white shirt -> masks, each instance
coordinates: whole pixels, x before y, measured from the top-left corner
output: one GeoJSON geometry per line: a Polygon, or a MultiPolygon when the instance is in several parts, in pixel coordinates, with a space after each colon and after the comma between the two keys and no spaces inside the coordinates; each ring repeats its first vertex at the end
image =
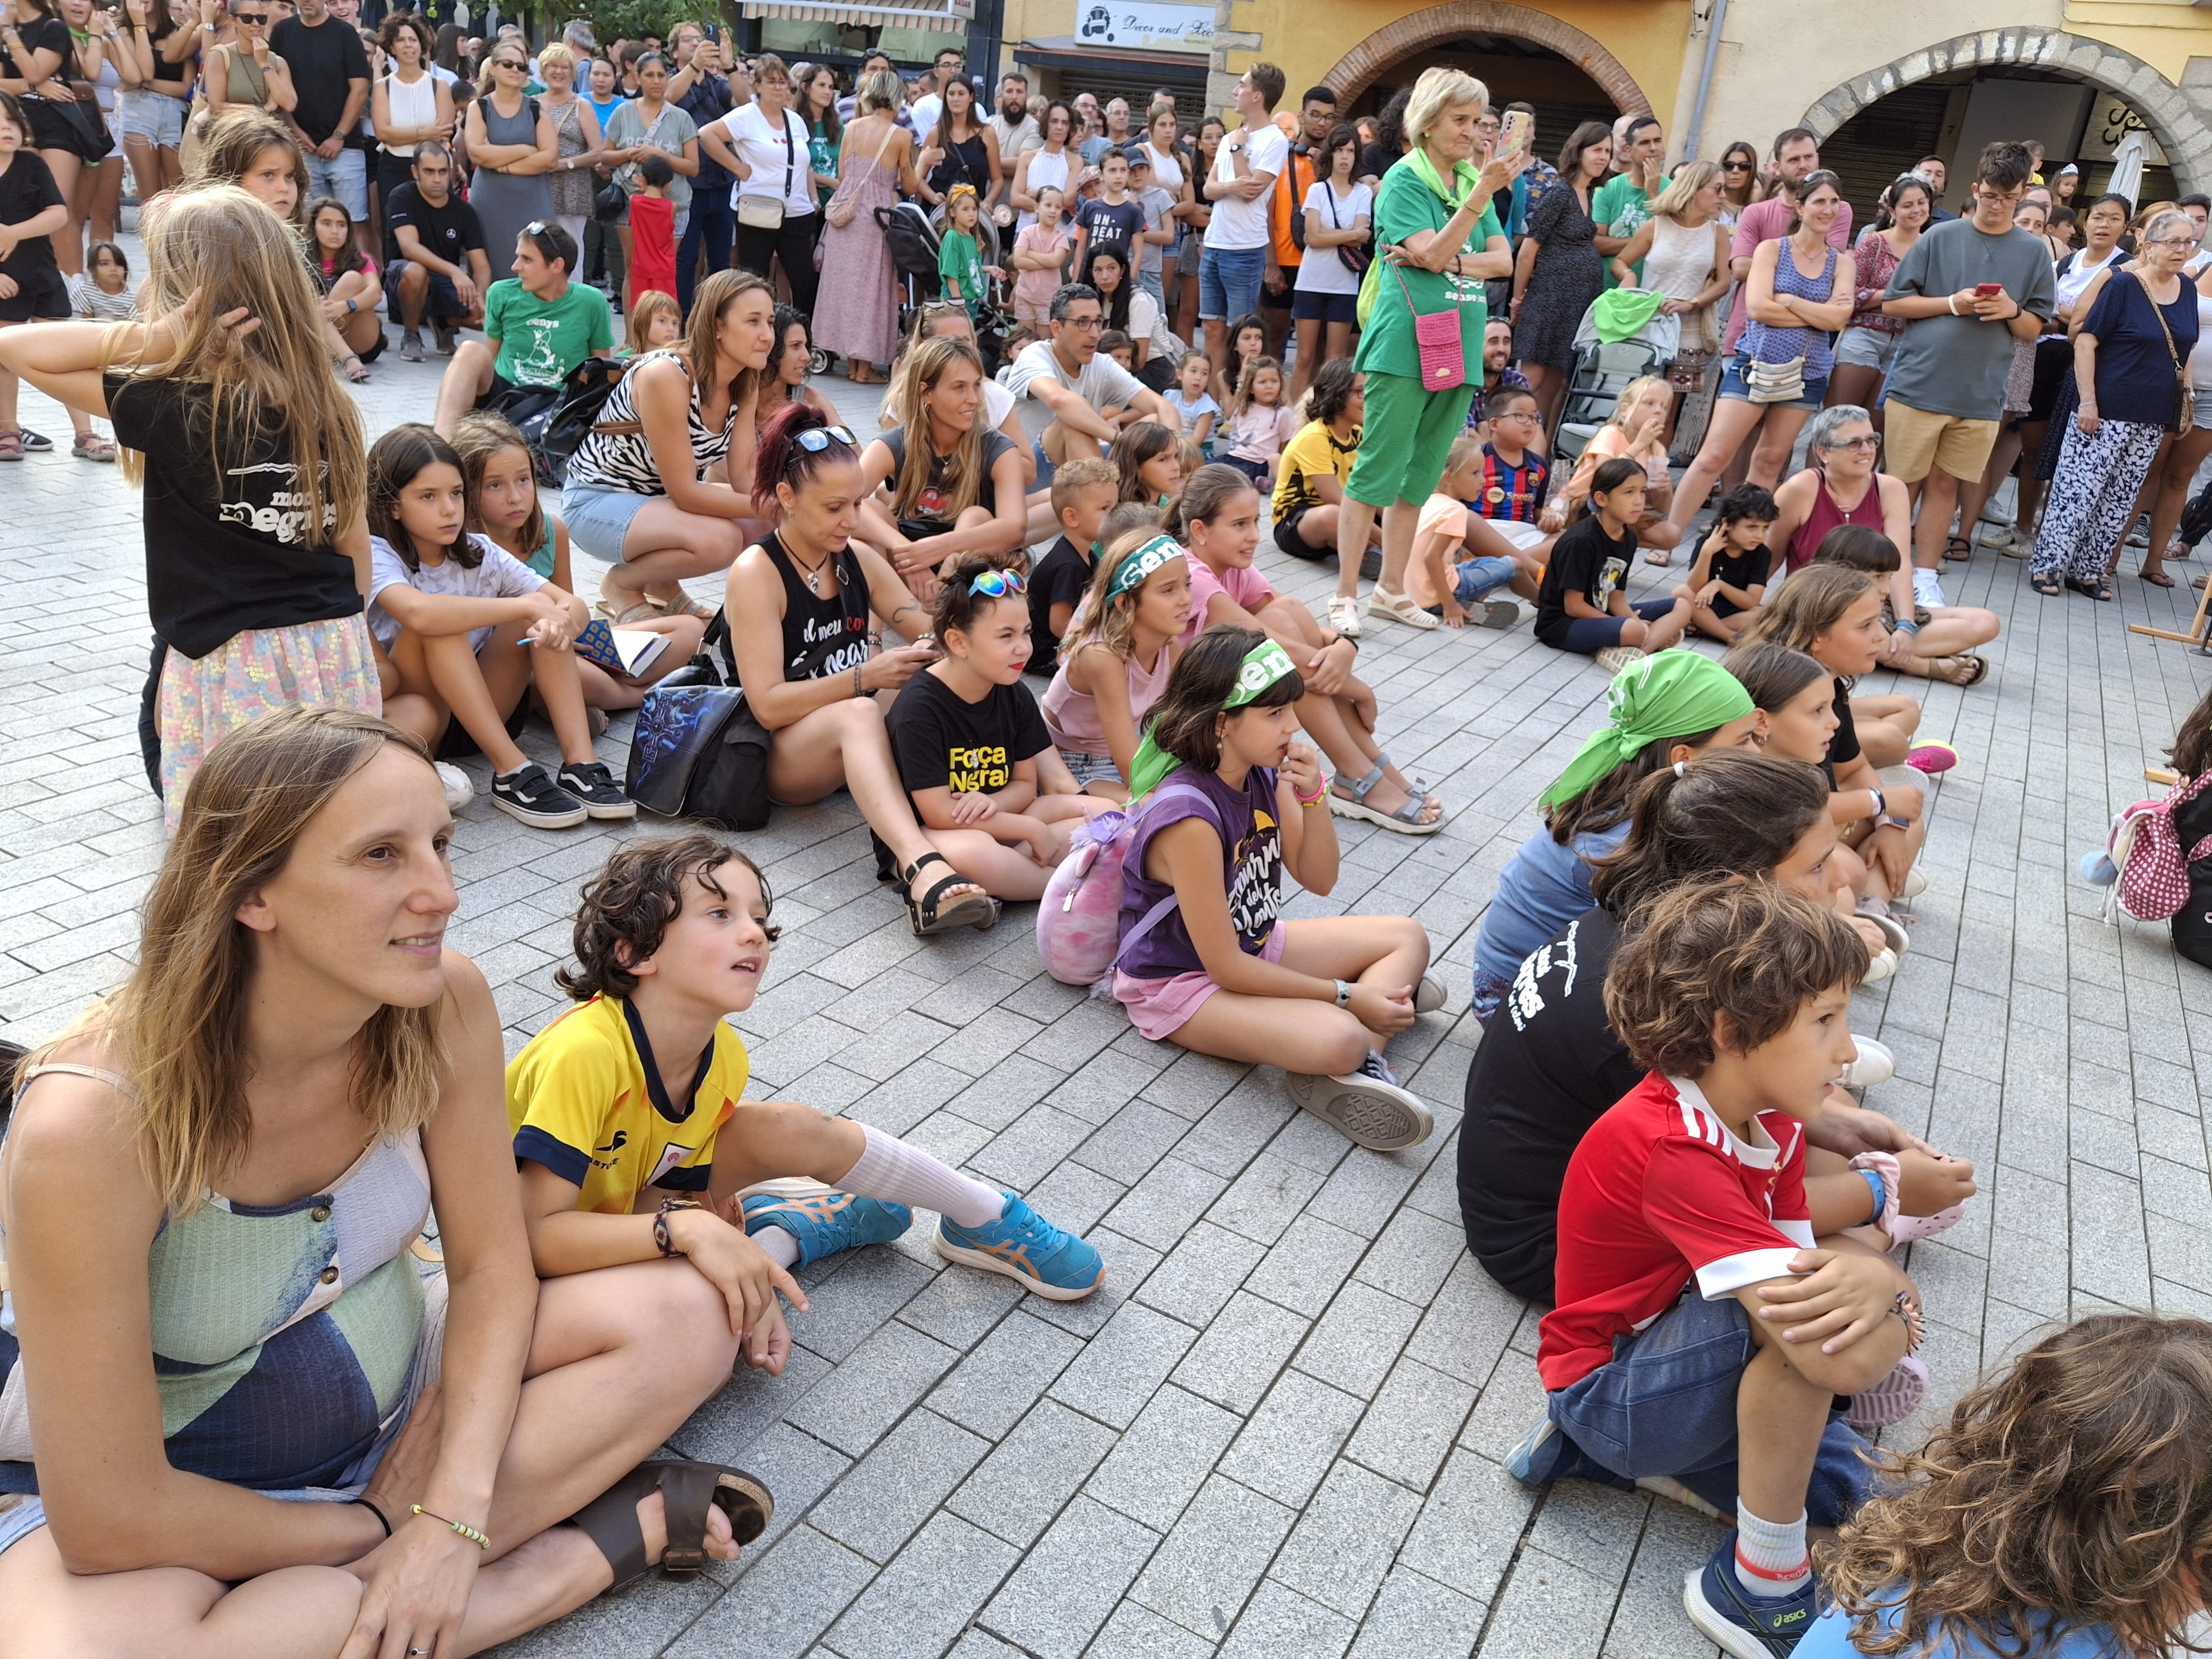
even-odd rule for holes
{"type": "Polygon", "coordinates": [[[734,209],[740,196],[783,199],[787,216],[798,217],[814,212],[817,205],[810,173],[809,134],[803,118],[788,108],[783,113],[783,132],[780,135],[755,101],[741,106],[713,125],[751,170],[751,178],[733,182],[731,200],[734,209]],[[790,185],[786,189],[787,168],[790,185]]]}
{"type": "Polygon", "coordinates": [[[1072,380],[1048,341],[1039,341],[1023,349],[1012,364],[1006,388],[1018,398],[1024,428],[1036,441],[1054,418],[1048,404],[1032,396],[1030,388],[1040,380],[1049,380],[1070,387],[1097,411],[1111,407],[1128,407],[1146,388],[1109,355],[1098,351],[1072,380]]]}
{"type": "MultiPolygon", "coordinates": [[[[1338,247],[1316,248],[1309,244],[1293,286],[1296,290],[1328,294],[1357,294],[1361,281],[1342,263],[1338,247]]],[[[1318,214],[1324,228],[1350,228],[1360,216],[1372,216],[1373,191],[1364,182],[1356,182],[1347,198],[1334,198],[1329,179],[1316,181],[1309,190],[1303,206],[1318,214]]]]}
{"type": "Polygon", "coordinates": [[[908,108],[917,141],[922,146],[926,147],[939,122],[943,106],[943,98],[937,94],[925,94],[914,100],[908,108]]]}
{"type": "Polygon", "coordinates": [[[1179,362],[1186,349],[1183,342],[1167,328],[1159,306],[1148,291],[1139,289],[1131,293],[1127,317],[1127,331],[1133,340],[1145,340],[1148,345],[1147,359],[1164,358],[1172,362],[1179,362]]]}
{"type": "MultiPolygon", "coordinates": [[[[1264,192],[1250,202],[1235,195],[1223,195],[1212,203],[1212,217],[1205,233],[1205,246],[1219,252],[1266,248],[1273,240],[1268,215],[1269,193],[1264,192]]],[[[1221,142],[1211,178],[1220,182],[1232,181],[1238,176],[1232,144],[1243,146],[1249,173],[1279,177],[1289,163],[1289,139],[1270,121],[1256,129],[1230,135],[1221,142]]]]}
{"type": "MultiPolygon", "coordinates": [[[[380,592],[394,586],[407,586],[424,593],[474,599],[525,597],[544,586],[546,580],[479,533],[469,538],[483,557],[477,566],[468,568],[449,556],[441,565],[425,564],[410,572],[395,549],[384,538],[371,537],[372,582],[368,619],[373,636],[388,649],[402,632],[401,624],[376,602],[380,592]]],[[[495,629],[488,626],[469,629],[471,651],[479,650],[495,629]]]]}

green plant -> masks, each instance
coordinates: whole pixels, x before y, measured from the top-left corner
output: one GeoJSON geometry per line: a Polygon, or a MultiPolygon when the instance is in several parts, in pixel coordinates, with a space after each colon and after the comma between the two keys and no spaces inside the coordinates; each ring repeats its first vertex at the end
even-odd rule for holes
{"type": "Polygon", "coordinates": [[[555,0],[548,9],[554,32],[572,15],[584,15],[591,20],[596,39],[604,45],[617,39],[637,39],[647,31],[665,36],[675,24],[687,18],[713,18],[727,28],[734,28],[737,20],[735,5],[714,3],[712,0],[588,0],[563,10],[561,0],[555,0]]]}

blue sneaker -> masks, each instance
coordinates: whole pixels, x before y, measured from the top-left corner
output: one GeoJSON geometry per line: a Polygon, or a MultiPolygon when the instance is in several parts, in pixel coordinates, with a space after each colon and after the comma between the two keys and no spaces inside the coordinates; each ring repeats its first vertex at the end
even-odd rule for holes
{"type": "Polygon", "coordinates": [[[1770,1598],[1753,1595],[1742,1588],[1733,1566],[1738,1534],[1732,1527],[1711,1560],[1686,1577],[1683,1599],[1688,1617],[1701,1633],[1735,1659],[1788,1659],[1816,1618],[1817,1578],[1812,1578],[1790,1595],[1770,1598]]]}
{"type": "Polygon", "coordinates": [[[799,1266],[805,1266],[840,1251],[891,1242],[911,1227],[913,1214],[908,1206],[827,1188],[808,1194],[762,1194],[741,1200],[748,1236],[772,1225],[793,1234],[799,1245],[799,1266]]]}
{"type": "Polygon", "coordinates": [[[999,1220],[980,1229],[967,1229],[941,1217],[935,1245],[940,1256],[1012,1278],[1033,1292],[1052,1300],[1073,1301],[1090,1296],[1103,1282],[1104,1270],[1099,1253],[1088,1243],[1042,1218],[1019,1198],[1008,1193],[1006,1210],[999,1220]]]}
{"type": "Polygon", "coordinates": [[[1523,1486],[1537,1490],[1564,1479],[1575,1478],[1631,1491],[1635,1484],[1602,1467],[1587,1455],[1547,1415],[1541,1417],[1504,1460],[1509,1473],[1523,1486]]]}

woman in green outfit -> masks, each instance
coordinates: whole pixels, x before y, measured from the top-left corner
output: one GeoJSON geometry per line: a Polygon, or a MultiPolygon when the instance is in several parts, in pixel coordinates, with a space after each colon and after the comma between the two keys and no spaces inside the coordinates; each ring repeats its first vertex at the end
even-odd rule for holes
{"type": "Polygon", "coordinates": [[[1372,302],[1355,362],[1365,376],[1365,442],[1347,482],[1338,526],[1339,588],[1328,608],[1331,625],[1348,634],[1359,632],[1358,579],[1361,560],[1377,510],[1382,514],[1384,564],[1368,611],[1422,628],[1437,622],[1402,592],[1419,512],[1441,478],[1449,446],[1463,432],[1474,389],[1482,382],[1486,280],[1511,274],[1512,250],[1490,202],[1528,164],[1526,148],[1477,162],[1478,122],[1488,106],[1485,84],[1460,70],[1432,67],[1419,78],[1407,106],[1404,131],[1412,148],[1384,174],[1373,210],[1380,267],[1370,274],[1372,302]],[[1457,307],[1463,368],[1457,384],[1431,390],[1424,386],[1413,319],[1457,307]]]}

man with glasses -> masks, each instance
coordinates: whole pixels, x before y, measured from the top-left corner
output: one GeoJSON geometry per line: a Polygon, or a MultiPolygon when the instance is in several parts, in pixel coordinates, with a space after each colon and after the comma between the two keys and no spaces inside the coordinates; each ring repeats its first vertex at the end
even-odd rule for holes
{"type": "Polygon", "coordinates": [[[271,50],[286,61],[297,96],[296,106],[284,114],[302,147],[308,172],[310,197],[331,196],[342,203],[353,221],[356,242],[363,254],[374,254],[373,228],[368,209],[366,153],[357,130],[368,103],[370,82],[367,56],[357,30],[330,12],[325,0],[301,0],[295,15],[276,24],[269,36],[271,50]]]}
{"type": "Polygon", "coordinates": [[[918,81],[924,91],[911,100],[910,111],[915,133],[925,144],[935,128],[942,113],[945,88],[953,81],[964,76],[964,55],[959,49],[946,47],[935,52],[930,71],[918,81]]]}
{"type": "Polygon", "coordinates": [[[558,224],[540,221],[527,225],[517,238],[510,277],[489,284],[484,304],[484,341],[462,343],[441,380],[434,421],[435,430],[448,436],[460,415],[473,408],[516,412],[547,403],[585,360],[612,355],[611,307],[598,289],[570,279],[579,252],[573,237],[558,224]]]}
{"type": "Polygon", "coordinates": [[[1176,431],[1181,425],[1164,399],[1097,349],[1104,321],[1100,295],[1086,283],[1069,283],[1055,293],[1048,311],[1049,339],[1030,345],[1017,356],[1008,373],[1007,387],[1015,396],[1038,462],[1039,484],[1048,486],[1052,471],[1068,460],[1103,454],[1122,427],[1137,420],[1152,420],[1176,431]]]}
{"type": "Polygon", "coordinates": [[[412,182],[398,186],[385,205],[386,314],[402,322],[401,358],[408,362],[424,361],[420,327],[426,315],[431,322],[440,354],[452,356],[455,328],[477,324],[483,316],[483,295],[491,280],[482,226],[474,208],[452,194],[453,171],[450,151],[436,140],[422,140],[416,146],[411,167],[412,182]]]}
{"type": "Polygon", "coordinates": [[[2015,340],[2034,341],[2057,305],[2052,264],[2045,240],[2013,226],[2013,214],[2028,184],[2033,161],[2026,146],[2001,141],[1985,147],[1978,164],[1971,216],[1927,228],[1900,262],[1883,298],[1883,311],[1906,322],[1890,370],[1884,424],[1888,471],[1917,490],[1920,511],[1914,539],[1914,585],[1918,604],[1932,610],[1945,605],[1937,571],[1948,545],[1954,557],[1969,556],[1966,538],[1950,534],[1960,481],[1980,478],[1996,439],[2015,340]]]}

